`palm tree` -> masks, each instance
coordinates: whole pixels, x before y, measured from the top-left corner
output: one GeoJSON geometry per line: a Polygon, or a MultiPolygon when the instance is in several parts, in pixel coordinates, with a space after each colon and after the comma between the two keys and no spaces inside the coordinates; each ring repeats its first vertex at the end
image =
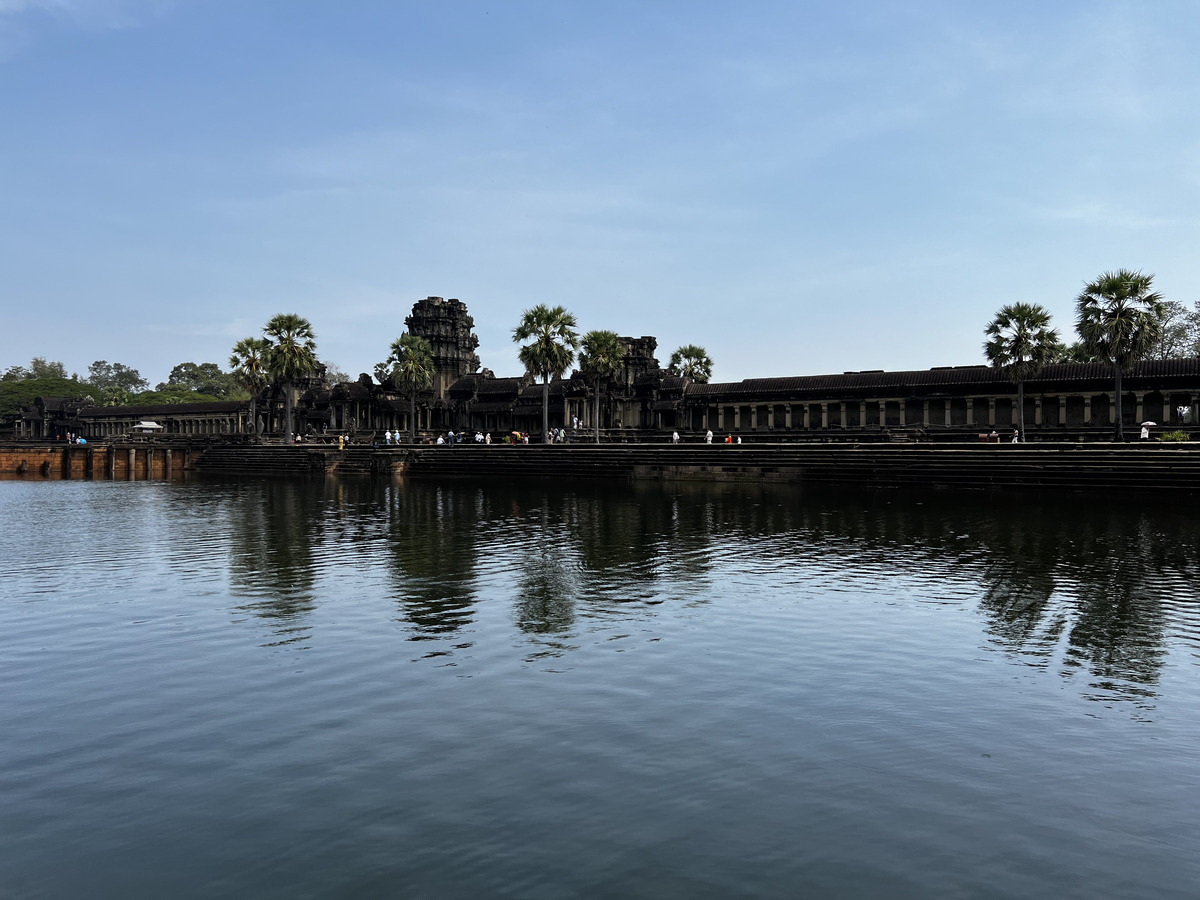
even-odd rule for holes
{"type": "Polygon", "coordinates": [[[593,381],[595,388],[595,404],[594,427],[595,443],[600,444],[599,430],[600,420],[599,410],[601,387],[619,372],[626,354],[625,345],[614,331],[594,330],[584,335],[579,360],[580,369],[585,377],[593,381]]]}
{"type": "Polygon", "coordinates": [[[314,330],[308,320],[296,314],[278,314],[270,319],[262,331],[270,345],[266,355],[266,368],[272,379],[281,384],[284,390],[286,414],[285,442],[292,444],[293,388],[298,380],[312,374],[320,366],[315,354],[316,347],[314,330]]]}
{"type": "Polygon", "coordinates": [[[672,375],[686,378],[698,384],[703,384],[708,382],[712,374],[713,362],[704,348],[696,345],[684,345],[675,350],[671,355],[667,371],[672,375]]]}
{"type": "Polygon", "coordinates": [[[550,307],[540,304],[524,312],[519,325],[514,329],[513,340],[518,343],[532,339],[531,343],[522,345],[518,357],[529,373],[543,378],[543,442],[549,442],[548,405],[548,385],[551,377],[561,377],[572,364],[579,341],[576,317],[561,306],[550,307]]]}
{"type": "Polygon", "coordinates": [[[415,410],[417,393],[431,385],[434,374],[434,364],[431,344],[427,339],[404,332],[398,339],[391,344],[389,357],[375,368],[376,378],[381,382],[389,378],[397,389],[409,395],[410,403],[409,435],[410,443],[415,443],[415,410]]]}
{"type": "Polygon", "coordinates": [[[1050,327],[1050,312],[1040,305],[1025,303],[1017,303],[1003,306],[985,332],[990,339],[983,345],[986,357],[993,367],[1001,370],[1017,385],[1018,426],[1019,440],[1025,442],[1024,399],[1023,386],[1025,380],[1036,376],[1046,364],[1054,361],[1061,352],[1062,348],[1057,332],[1050,327]]]}
{"type": "Polygon", "coordinates": [[[257,396],[267,385],[266,361],[271,347],[270,342],[261,338],[247,337],[237,342],[232,349],[229,363],[232,373],[237,380],[250,394],[250,419],[252,431],[257,435],[257,396]]]}
{"type": "Polygon", "coordinates": [[[1123,441],[1123,423],[1121,385],[1123,371],[1152,351],[1160,336],[1161,323],[1165,313],[1162,295],[1151,290],[1153,276],[1121,269],[1114,272],[1106,272],[1094,281],[1087,284],[1077,299],[1077,331],[1084,344],[1097,358],[1113,364],[1115,388],[1115,419],[1114,440],[1123,441]]]}
{"type": "Polygon", "coordinates": [[[1093,363],[1097,361],[1082,341],[1078,340],[1069,345],[1060,345],[1060,350],[1054,362],[1063,363],[1093,363]]]}

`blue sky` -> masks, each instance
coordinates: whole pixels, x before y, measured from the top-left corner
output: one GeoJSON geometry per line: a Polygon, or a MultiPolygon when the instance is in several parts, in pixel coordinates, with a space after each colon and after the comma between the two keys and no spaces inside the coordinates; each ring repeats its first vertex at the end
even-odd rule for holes
{"type": "Polygon", "coordinates": [[[131,364],[156,383],[179,361],[226,363],[231,346],[278,312],[298,312],[313,321],[320,354],[354,376],[383,358],[415,300],[428,295],[462,298],[474,314],[483,364],[503,376],[520,372],[510,334],[523,309],[537,303],[565,304],[582,326],[657,337],[661,362],[681,343],[703,344],[715,361],[714,379],[980,363],[984,326],[1005,302],[1044,303],[1070,339],[1074,298],[1087,280],[1118,266],[1150,271],[1169,300],[1200,300],[1200,5],[1193,2],[651,2],[260,2],[233,0],[0,0],[0,368],[46,355],[82,373],[95,358],[131,364]]]}

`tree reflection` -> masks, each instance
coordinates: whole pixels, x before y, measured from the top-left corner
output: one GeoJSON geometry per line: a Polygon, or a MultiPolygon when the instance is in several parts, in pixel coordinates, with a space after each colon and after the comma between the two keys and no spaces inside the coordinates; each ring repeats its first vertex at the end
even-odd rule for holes
{"type": "Polygon", "coordinates": [[[239,486],[232,500],[229,518],[234,536],[230,548],[229,574],[233,590],[250,600],[237,608],[269,621],[280,645],[308,640],[310,627],[305,620],[315,607],[313,546],[321,532],[322,520],[301,485],[278,481],[239,486]]]}
{"type": "Polygon", "coordinates": [[[403,482],[389,485],[383,490],[387,511],[387,537],[396,598],[402,619],[411,625],[411,641],[436,640],[458,631],[472,622],[476,602],[475,579],[476,553],[475,534],[479,525],[474,492],[469,487],[442,486],[418,482],[403,482]]]}

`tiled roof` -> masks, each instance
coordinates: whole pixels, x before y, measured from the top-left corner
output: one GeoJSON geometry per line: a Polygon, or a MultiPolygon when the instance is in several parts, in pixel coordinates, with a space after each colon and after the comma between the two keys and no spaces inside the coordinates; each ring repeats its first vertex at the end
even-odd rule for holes
{"type": "MultiPolygon", "coordinates": [[[[1013,390],[1013,384],[1000,370],[984,365],[905,371],[865,371],[826,375],[749,379],[734,383],[714,383],[690,386],[685,394],[690,403],[725,401],[849,397],[892,397],[920,394],[1006,393],[1013,390]]],[[[1062,363],[1046,366],[1038,377],[1026,381],[1026,389],[1033,391],[1053,389],[1057,385],[1093,383],[1100,392],[1113,382],[1113,370],[1109,364],[1062,363]]],[[[1157,386],[1169,387],[1172,379],[1185,380],[1190,384],[1200,375],[1200,359],[1149,361],[1136,364],[1124,375],[1122,389],[1134,389],[1143,379],[1157,386]]]]}
{"type": "Polygon", "coordinates": [[[79,411],[80,418],[149,418],[179,415],[213,415],[232,414],[249,409],[249,401],[213,401],[215,402],[170,404],[154,404],[108,407],[87,407],[79,411]]]}

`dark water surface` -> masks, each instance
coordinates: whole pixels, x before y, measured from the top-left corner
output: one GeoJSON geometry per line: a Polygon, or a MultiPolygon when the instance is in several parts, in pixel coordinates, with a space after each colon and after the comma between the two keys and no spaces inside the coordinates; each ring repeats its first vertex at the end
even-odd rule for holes
{"type": "Polygon", "coordinates": [[[1143,506],[1131,501],[810,491],[739,486],[100,481],[0,484],[0,897],[858,897],[1195,897],[1200,895],[1200,531],[1192,500],[1143,506]]]}

